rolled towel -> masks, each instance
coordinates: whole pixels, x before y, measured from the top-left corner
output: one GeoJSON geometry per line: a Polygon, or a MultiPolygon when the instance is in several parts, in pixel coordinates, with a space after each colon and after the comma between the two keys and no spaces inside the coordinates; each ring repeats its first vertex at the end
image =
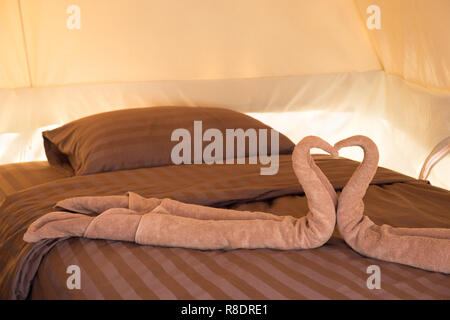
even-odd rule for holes
{"type": "Polygon", "coordinates": [[[387,225],[378,226],[368,217],[364,215],[364,205],[363,198],[369,185],[377,170],[379,157],[378,149],[375,143],[365,136],[354,136],[334,144],[337,151],[344,147],[359,146],[364,150],[364,158],[344,188],[338,200],[337,213],[337,223],[339,231],[348,245],[360,254],[386,261],[399,263],[427,270],[446,273],[450,273],[450,229],[440,228],[397,228],[387,225]]]}
{"type": "Polygon", "coordinates": [[[184,203],[169,199],[145,198],[131,191],[124,196],[86,197],[71,198],[58,202],[56,206],[76,213],[60,212],[53,212],[43,216],[32,223],[25,234],[23,239],[28,242],[36,242],[41,239],[74,236],[101,239],[131,241],[140,244],[205,249],[271,248],[278,249],[298,249],[315,248],[322,245],[331,237],[336,221],[335,206],[338,198],[330,182],[315,164],[310,154],[310,148],[321,148],[333,155],[337,155],[335,149],[320,138],[309,136],[299,142],[293,151],[293,168],[306,195],[310,211],[303,217],[298,219],[291,216],[279,216],[267,213],[223,209],[184,203]]]}

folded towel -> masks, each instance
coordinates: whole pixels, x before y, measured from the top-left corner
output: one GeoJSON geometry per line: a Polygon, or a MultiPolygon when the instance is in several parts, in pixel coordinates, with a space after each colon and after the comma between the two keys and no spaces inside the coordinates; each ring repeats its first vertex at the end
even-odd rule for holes
{"type": "Polygon", "coordinates": [[[44,215],[31,224],[24,236],[26,242],[36,242],[42,239],[65,237],[69,236],[128,241],[140,244],[205,249],[269,248],[280,249],[296,249],[315,248],[324,244],[332,235],[336,221],[335,207],[337,202],[337,196],[331,184],[314,162],[310,155],[310,148],[320,148],[333,155],[337,155],[335,149],[321,138],[309,136],[299,142],[293,151],[293,167],[306,195],[310,211],[303,217],[298,219],[291,216],[278,216],[262,212],[241,211],[215,208],[185,203],[169,199],[145,198],[131,191],[124,196],[86,197],[71,198],[59,202],[55,206],[72,212],[57,211],[44,215]]]}
{"type": "Polygon", "coordinates": [[[345,147],[358,146],[364,150],[364,159],[345,186],[339,198],[337,209],[337,222],[338,228],[346,243],[356,251],[366,256],[417,267],[426,270],[450,273],[450,229],[440,228],[397,228],[387,225],[377,226],[371,219],[364,215],[364,205],[363,198],[370,183],[377,169],[379,157],[377,146],[372,140],[363,136],[354,136],[339,142],[334,146],[338,150],[345,147]]]}

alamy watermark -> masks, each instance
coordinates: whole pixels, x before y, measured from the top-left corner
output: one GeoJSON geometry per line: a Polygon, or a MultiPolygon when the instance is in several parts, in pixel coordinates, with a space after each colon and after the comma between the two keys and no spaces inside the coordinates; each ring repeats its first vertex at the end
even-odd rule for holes
{"type": "Polygon", "coordinates": [[[70,30],[80,30],[81,28],[81,8],[77,5],[72,4],[74,5],[69,5],[66,10],[66,12],[69,16],[67,18],[66,23],[66,27],[70,30]]]}
{"type": "Polygon", "coordinates": [[[77,265],[71,265],[67,267],[66,272],[66,273],[71,275],[66,279],[66,285],[69,290],[73,290],[75,289],[80,290],[81,288],[81,270],[79,266],[77,265]]]}
{"type": "Polygon", "coordinates": [[[202,121],[194,121],[193,137],[191,137],[191,132],[184,128],[179,128],[173,131],[171,137],[171,141],[180,141],[173,148],[171,152],[171,159],[174,164],[192,164],[192,158],[194,164],[200,164],[204,163],[209,164],[235,164],[245,164],[247,159],[250,164],[257,164],[259,159],[259,163],[268,166],[260,168],[260,175],[273,175],[277,173],[279,168],[279,134],[276,130],[270,129],[270,136],[268,137],[268,129],[258,129],[250,128],[244,131],[243,129],[226,129],[225,134],[225,143],[226,147],[224,150],[224,138],[221,130],[214,128],[210,128],[203,132],[202,125],[202,121]],[[268,139],[270,139],[270,155],[268,151],[268,139]],[[211,142],[203,148],[203,142],[211,142]],[[248,150],[248,157],[246,157],[246,150],[248,150]]]}
{"type": "Polygon", "coordinates": [[[371,5],[367,7],[366,12],[369,16],[366,21],[366,25],[369,30],[375,30],[373,29],[380,30],[381,28],[381,10],[379,6],[375,5],[371,5]]]}
{"type": "Polygon", "coordinates": [[[366,282],[367,288],[371,290],[377,289],[381,289],[381,270],[379,266],[377,265],[371,265],[367,267],[366,272],[367,274],[371,274],[368,278],[366,282]]]}

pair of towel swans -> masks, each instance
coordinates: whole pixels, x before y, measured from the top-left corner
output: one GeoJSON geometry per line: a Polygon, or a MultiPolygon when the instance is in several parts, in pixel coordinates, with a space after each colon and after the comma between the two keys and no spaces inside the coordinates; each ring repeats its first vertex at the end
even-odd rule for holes
{"type": "Polygon", "coordinates": [[[169,199],[145,198],[131,192],[124,196],[90,197],[71,198],[59,202],[56,206],[72,212],[54,212],[44,215],[31,224],[24,236],[26,242],[36,242],[42,239],[76,236],[97,239],[132,241],[140,244],[205,249],[269,248],[284,249],[310,249],[320,247],[330,239],[336,225],[345,242],[354,250],[365,256],[439,272],[450,273],[450,229],[430,228],[396,228],[386,225],[378,226],[365,215],[363,198],[377,170],[379,157],[378,150],[374,142],[365,136],[354,136],[343,140],[332,146],[317,136],[307,136],[295,146],[292,157],[293,168],[307,198],[309,210],[304,217],[279,216],[267,213],[222,209],[184,203],[169,199]],[[315,163],[310,153],[312,148],[319,148],[336,157],[340,149],[357,145],[364,150],[364,158],[338,197],[331,183],[315,163]]]}

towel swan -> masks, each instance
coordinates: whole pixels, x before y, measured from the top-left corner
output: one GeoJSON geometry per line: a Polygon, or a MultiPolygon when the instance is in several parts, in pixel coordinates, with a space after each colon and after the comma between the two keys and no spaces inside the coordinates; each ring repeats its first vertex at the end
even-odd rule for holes
{"type": "Polygon", "coordinates": [[[337,196],[331,184],[314,162],[310,154],[311,148],[320,148],[334,155],[338,155],[334,147],[318,137],[309,136],[301,140],[296,146],[293,152],[293,169],[307,197],[309,211],[305,216],[298,219],[291,216],[279,216],[267,213],[222,209],[184,203],[169,199],[144,198],[137,194],[130,192],[125,196],[83,197],[71,198],[59,202],[56,206],[73,212],[53,212],[43,216],[32,223],[23,237],[26,242],[35,242],[47,238],[59,238],[69,236],[128,241],[142,244],[204,249],[270,248],[279,249],[305,249],[316,248],[326,243],[332,234],[336,223],[336,210],[337,196]]]}
{"type": "Polygon", "coordinates": [[[345,147],[358,146],[364,150],[364,158],[340,194],[337,207],[337,225],[340,233],[348,245],[360,254],[382,260],[404,264],[427,270],[446,273],[450,273],[450,229],[440,228],[397,228],[387,225],[378,226],[371,219],[364,215],[364,205],[363,198],[371,181],[375,174],[378,166],[379,154],[376,144],[370,139],[364,136],[353,136],[334,144],[335,149],[339,150],[345,147]]]}

